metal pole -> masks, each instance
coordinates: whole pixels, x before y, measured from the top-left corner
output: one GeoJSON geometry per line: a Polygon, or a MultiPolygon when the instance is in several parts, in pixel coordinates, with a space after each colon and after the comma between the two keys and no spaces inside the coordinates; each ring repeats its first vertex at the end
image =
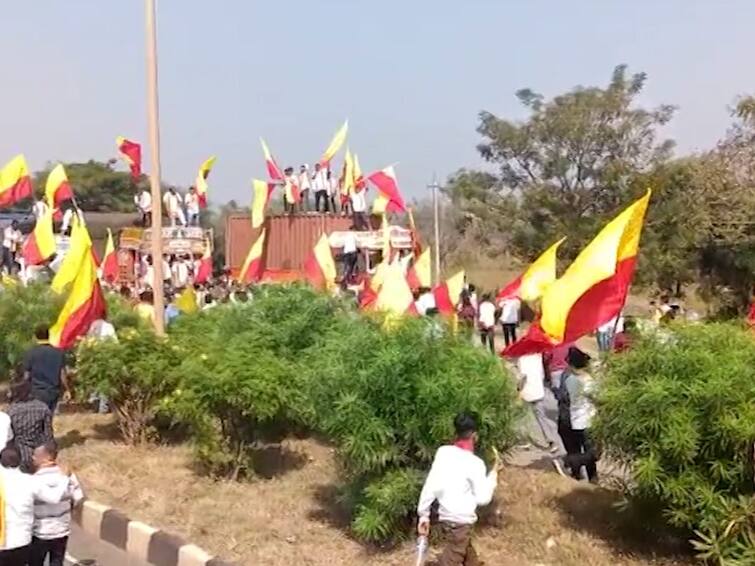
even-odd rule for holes
{"type": "Polygon", "coordinates": [[[429,187],[432,191],[432,195],[434,218],[434,248],[435,280],[436,285],[440,283],[440,239],[439,216],[439,205],[438,192],[439,186],[437,182],[437,178],[434,178],[433,182],[429,187]]]}
{"type": "Polygon", "coordinates": [[[162,215],[159,120],[157,64],[156,17],[155,0],[145,0],[146,32],[147,107],[151,165],[150,179],[152,200],[152,219],[151,234],[152,256],[154,279],[153,283],[154,301],[153,305],[155,311],[154,324],[156,334],[160,336],[164,334],[164,314],[162,243],[162,215]]]}

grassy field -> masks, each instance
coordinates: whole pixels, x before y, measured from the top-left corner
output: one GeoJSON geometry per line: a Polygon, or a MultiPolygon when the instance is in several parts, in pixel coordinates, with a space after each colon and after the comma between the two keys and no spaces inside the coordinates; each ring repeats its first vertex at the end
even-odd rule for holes
{"type": "MultiPolygon", "coordinates": [[[[217,482],[194,474],[188,449],[184,446],[147,446],[133,449],[119,442],[111,417],[81,414],[56,417],[56,433],[64,449],[62,459],[80,475],[90,498],[119,508],[134,518],[181,535],[223,557],[243,564],[332,566],[361,565],[384,566],[413,564],[413,545],[411,541],[393,548],[368,548],[348,537],[348,519],[340,512],[336,499],[337,471],[331,447],[311,439],[291,439],[261,456],[259,473],[270,478],[243,484],[217,482]]],[[[676,552],[665,552],[642,535],[632,536],[614,507],[617,496],[610,491],[573,482],[534,465],[509,464],[500,476],[499,494],[500,524],[480,529],[476,547],[488,565],[509,566],[579,565],[676,566],[689,563],[688,557],[676,552]]]]}

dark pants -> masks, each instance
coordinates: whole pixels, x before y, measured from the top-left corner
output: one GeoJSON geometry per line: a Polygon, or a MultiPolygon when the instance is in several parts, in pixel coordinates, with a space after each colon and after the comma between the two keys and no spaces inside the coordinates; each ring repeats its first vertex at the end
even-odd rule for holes
{"type": "Polygon", "coordinates": [[[504,337],[505,345],[508,347],[512,343],[516,341],[516,333],[517,323],[502,323],[502,328],[504,337]]]}
{"type": "Polygon", "coordinates": [[[142,226],[145,228],[151,227],[152,223],[152,214],[151,212],[147,212],[142,214],[142,226]]]}
{"type": "Polygon", "coordinates": [[[318,212],[329,212],[329,199],[326,191],[322,190],[315,192],[315,210],[318,212]],[[322,210],[320,205],[321,201],[323,203],[322,210]]]}
{"type": "Polygon", "coordinates": [[[50,410],[54,417],[60,397],[59,391],[50,391],[43,389],[32,389],[32,397],[46,404],[50,410]]]}
{"type": "Polygon", "coordinates": [[[353,212],[353,223],[357,231],[365,231],[369,229],[367,220],[366,213],[362,212],[353,212]]]}
{"type": "Polygon", "coordinates": [[[440,529],[444,547],[438,561],[438,566],[477,566],[481,565],[471,541],[473,529],[473,525],[460,525],[440,522],[440,529]]]}
{"type": "Polygon", "coordinates": [[[195,214],[191,213],[193,214],[188,214],[188,225],[191,226],[199,226],[199,214],[195,214]]]}
{"type": "Polygon", "coordinates": [[[305,189],[300,191],[300,209],[304,211],[309,211],[310,204],[309,199],[310,189],[305,189]]]}
{"type": "Polygon", "coordinates": [[[26,546],[10,550],[0,551],[0,566],[28,566],[30,555],[30,545],[26,545],[26,546]]]}
{"type": "Polygon", "coordinates": [[[330,211],[334,213],[338,211],[336,204],[336,200],[334,195],[330,195],[329,199],[330,203],[330,211]]]}
{"type": "Polygon", "coordinates": [[[29,566],[44,566],[45,560],[49,554],[49,566],[63,566],[67,547],[68,536],[60,538],[47,540],[43,539],[33,538],[31,546],[31,557],[29,562],[29,566]]]}
{"type": "Polygon", "coordinates": [[[585,467],[589,480],[593,481],[597,479],[596,452],[587,430],[574,430],[567,426],[559,424],[558,431],[567,453],[564,462],[570,469],[573,478],[578,480],[582,479],[581,472],[582,467],[585,467]]]}
{"type": "Polygon", "coordinates": [[[5,267],[9,275],[13,273],[14,269],[14,262],[12,253],[10,249],[3,246],[0,248],[2,251],[2,267],[5,267]]]}
{"type": "Polygon", "coordinates": [[[351,203],[349,198],[348,198],[343,199],[342,197],[341,204],[341,211],[344,215],[353,213],[352,212],[352,208],[351,203]]]}
{"type": "Polygon", "coordinates": [[[494,327],[486,329],[480,329],[480,334],[481,340],[483,347],[489,346],[491,353],[495,353],[495,344],[494,339],[495,331],[494,327]]]}
{"type": "Polygon", "coordinates": [[[356,252],[348,253],[342,255],[344,265],[343,276],[342,280],[348,283],[353,275],[356,273],[357,262],[358,260],[358,256],[356,252]]]}

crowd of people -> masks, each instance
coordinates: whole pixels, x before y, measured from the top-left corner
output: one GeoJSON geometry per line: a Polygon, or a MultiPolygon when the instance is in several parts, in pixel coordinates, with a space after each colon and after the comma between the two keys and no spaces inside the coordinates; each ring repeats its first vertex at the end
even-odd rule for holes
{"type": "Polygon", "coordinates": [[[63,566],[70,532],[72,508],[83,500],[84,494],[76,476],[58,464],[58,445],[55,439],[53,422],[58,402],[69,395],[63,352],[49,344],[49,329],[40,327],[35,333],[36,343],[25,355],[22,363],[15,370],[10,389],[8,408],[0,412],[0,509],[3,519],[3,535],[0,539],[0,564],[11,566],[63,566]]]}

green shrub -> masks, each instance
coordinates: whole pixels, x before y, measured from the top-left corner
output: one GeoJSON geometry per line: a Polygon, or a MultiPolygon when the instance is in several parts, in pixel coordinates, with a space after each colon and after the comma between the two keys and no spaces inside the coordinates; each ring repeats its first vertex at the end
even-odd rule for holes
{"type": "Polygon", "coordinates": [[[0,332],[0,379],[7,379],[10,370],[22,361],[23,353],[34,344],[34,330],[38,325],[53,325],[64,299],[54,295],[46,284],[34,284],[29,286],[15,285],[9,285],[0,291],[0,324],[2,328],[0,332]]]}
{"type": "Polygon", "coordinates": [[[668,524],[697,537],[693,543],[701,557],[717,564],[755,564],[755,505],[753,501],[753,442],[755,438],[755,342],[751,333],[730,325],[696,325],[676,330],[672,340],[660,341],[648,337],[625,354],[611,358],[598,397],[598,417],[593,429],[609,456],[629,466],[633,480],[626,488],[629,501],[658,512],[668,524]]]}
{"type": "Polygon", "coordinates": [[[428,320],[408,320],[389,331],[384,330],[381,321],[360,317],[342,317],[310,351],[306,363],[309,370],[309,395],[314,405],[318,428],[336,443],[340,463],[352,493],[353,531],[364,540],[379,541],[394,537],[404,531],[404,522],[413,512],[425,473],[429,470],[435,450],[453,438],[453,419],[461,411],[474,411],[480,418],[480,447],[483,453],[490,447],[505,449],[514,441],[515,421],[518,415],[514,382],[503,370],[499,360],[476,347],[468,340],[446,331],[439,336],[428,320]]]}
{"type": "Polygon", "coordinates": [[[180,347],[166,338],[158,338],[151,330],[145,329],[126,329],[118,332],[119,341],[108,340],[100,341],[89,338],[80,341],[77,348],[77,394],[85,401],[93,393],[105,394],[115,414],[119,428],[126,442],[133,444],[142,443],[154,435],[153,422],[165,398],[175,391],[178,382],[176,370],[185,354],[180,347]]]}

